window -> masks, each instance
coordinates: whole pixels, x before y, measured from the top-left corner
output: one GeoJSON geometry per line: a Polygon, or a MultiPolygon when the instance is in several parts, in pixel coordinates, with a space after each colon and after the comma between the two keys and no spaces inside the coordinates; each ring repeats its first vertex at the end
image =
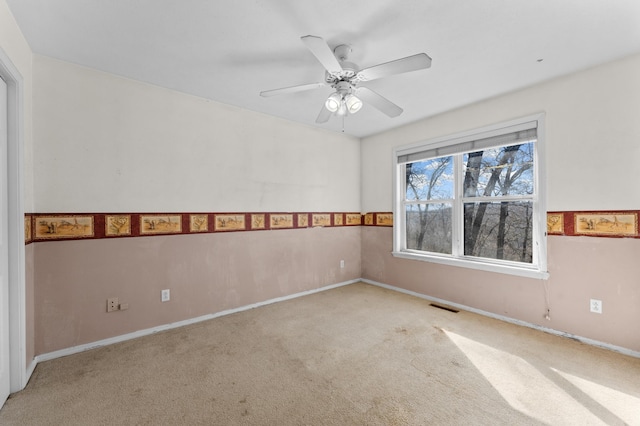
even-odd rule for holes
{"type": "Polygon", "coordinates": [[[400,148],[394,151],[396,197],[394,209],[394,256],[404,257],[526,276],[546,278],[545,212],[541,188],[542,166],[540,162],[542,147],[541,137],[542,115],[473,131],[400,148]]]}

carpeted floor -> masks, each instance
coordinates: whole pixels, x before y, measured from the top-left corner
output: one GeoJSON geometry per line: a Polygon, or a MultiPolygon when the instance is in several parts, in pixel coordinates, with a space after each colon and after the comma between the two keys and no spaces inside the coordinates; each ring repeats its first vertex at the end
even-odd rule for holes
{"type": "Polygon", "coordinates": [[[39,364],[27,388],[9,399],[0,413],[1,425],[440,425],[541,425],[640,424],[640,360],[570,340],[465,312],[453,313],[430,306],[428,301],[360,283],[248,311],[39,364]]]}

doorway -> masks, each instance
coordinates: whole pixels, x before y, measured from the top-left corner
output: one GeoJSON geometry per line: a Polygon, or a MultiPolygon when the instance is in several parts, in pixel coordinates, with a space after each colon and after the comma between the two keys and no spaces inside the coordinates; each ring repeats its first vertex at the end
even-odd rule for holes
{"type": "Polygon", "coordinates": [[[2,171],[0,179],[0,245],[0,347],[0,407],[4,402],[9,393],[19,391],[25,387],[30,374],[27,370],[26,349],[26,301],[25,238],[22,177],[23,173],[23,114],[24,86],[22,76],[3,49],[0,47],[0,78],[2,82],[0,106],[0,170],[2,171]]]}
{"type": "Polygon", "coordinates": [[[11,376],[10,369],[10,348],[9,325],[9,263],[8,258],[9,254],[8,227],[8,174],[7,150],[8,140],[7,115],[8,109],[7,86],[4,80],[0,77],[0,170],[4,171],[0,175],[0,406],[2,406],[10,393],[11,376]]]}

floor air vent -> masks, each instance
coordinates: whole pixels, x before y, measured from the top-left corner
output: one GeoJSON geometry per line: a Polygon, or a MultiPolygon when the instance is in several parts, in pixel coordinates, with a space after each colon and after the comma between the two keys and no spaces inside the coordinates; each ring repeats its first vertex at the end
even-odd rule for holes
{"type": "Polygon", "coordinates": [[[455,313],[458,313],[459,311],[453,308],[436,304],[432,303],[431,302],[430,306],[440,309],[455,313]]]}

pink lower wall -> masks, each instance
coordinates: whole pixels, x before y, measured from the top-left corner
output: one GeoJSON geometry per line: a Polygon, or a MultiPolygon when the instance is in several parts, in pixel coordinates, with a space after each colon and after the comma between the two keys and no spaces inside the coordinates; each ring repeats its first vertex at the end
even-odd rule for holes
{"type": "Polygon", "coordinates": [[[51,241],[30,244],[26,249],[33,251],[34,290],[34,353],[38,355],[162,325],[219,312],[359,278],[361,271],[361,226],[182,235],[90,240],[51,241]],[[129,303],[129,310],[106,313],[106,299],[117,296],[121,303],[129,303]],[[171,289],[171,301],[161,303],[161,289],[171,289]],[[340,260],[345,260],[345,267],[340,269],[340,260]]]}
{"type": "Polygon", "coordinates": [[[640,239],[548,236],[549,280],[540,280],[392,257],[392,228],[387,226],[356,226],[126,238],[37,242],[26,246],[27,280],[27,359],[29,364],[34,356],[158,326],[197,317],[360,278],[368,279],[496,314],[640,352],[640,337],[636,325],[640,323],[640,239]],[[106,300],[110,296],[130,305],[128,310],[106,313],[106,300]],[[590,298],[603,300],[603,314],[589,312],[590,298]],[[161,303],[160,291],[167,288],[171,290],[171,301],[161,303]],[[549,306],[551,321],[543,319],[549,306]],[[345,260],[345,268],[340,268],[340,260],[345,260]]]}
{"type": "Polygon", "coordinates": [[[362,227],[362,277],[371,280],[500,315],[640,352],[640,336],[637,326],[640,320],[640,240],[628,238],[604,238],[548,236],[548,266],[550,277],[547,281],[392,257],[392,229],[383,227],[362,227]],[[591,313],[589,309],[590,298],[602,300],[603,314],[591,313]],[[551,321],[544,319],[548,302],[551,321]]]}

